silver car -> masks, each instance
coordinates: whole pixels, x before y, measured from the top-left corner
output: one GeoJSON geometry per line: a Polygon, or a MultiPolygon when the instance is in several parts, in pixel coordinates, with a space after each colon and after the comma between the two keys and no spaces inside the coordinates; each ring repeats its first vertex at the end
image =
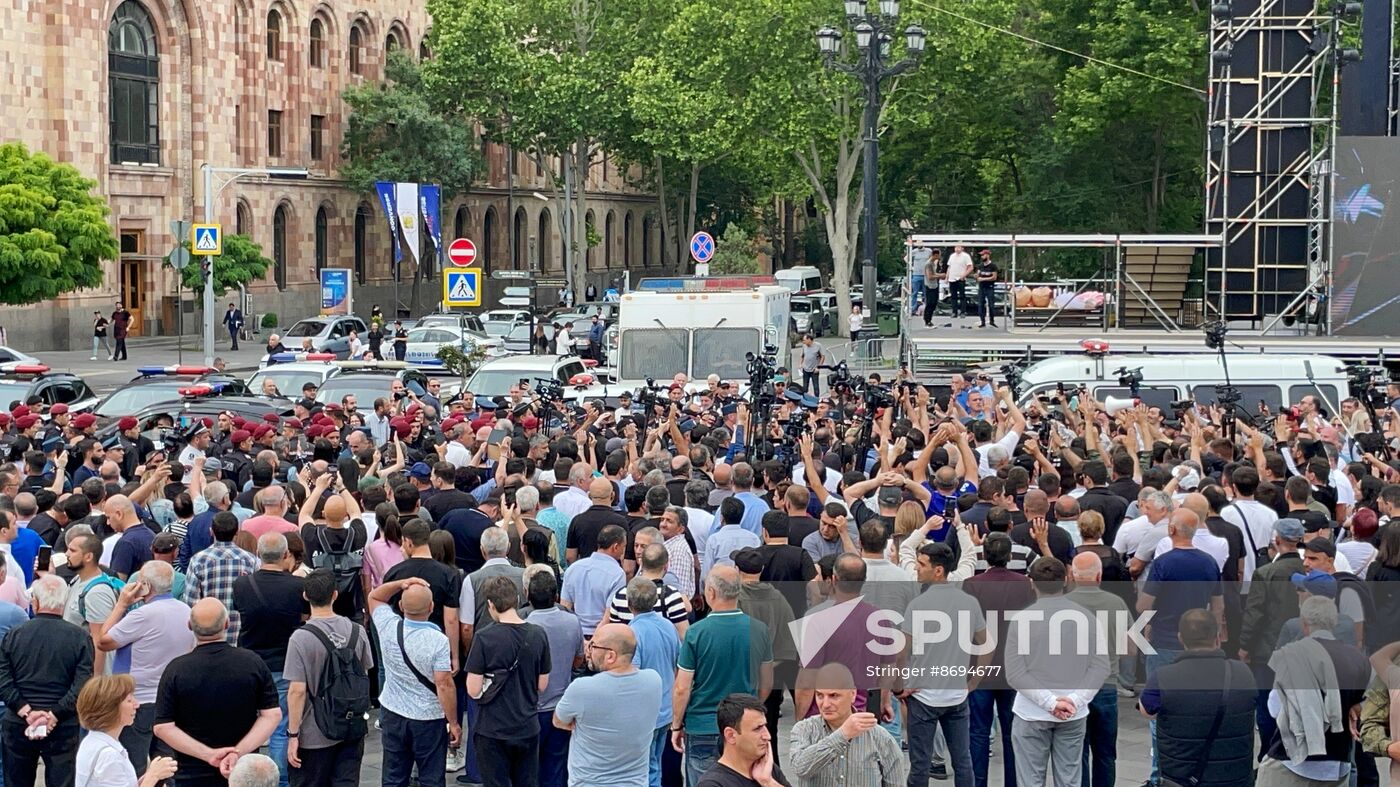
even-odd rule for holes
{"type": "MultiPolygon", "coordinates": [[[[282,344],[292,351],[301,351],[303,339],[311,338],[313,351],[334,353],[338,358],[345,359],[349,354],[349,335],[352,330],[356,331],[361,341],[366,342],[367,327],[357,316],[330,316],[302,319],[281,333],[282,344]]],[[[386,334],[392,331],[392,326],[386,326],[386,334]]]]}

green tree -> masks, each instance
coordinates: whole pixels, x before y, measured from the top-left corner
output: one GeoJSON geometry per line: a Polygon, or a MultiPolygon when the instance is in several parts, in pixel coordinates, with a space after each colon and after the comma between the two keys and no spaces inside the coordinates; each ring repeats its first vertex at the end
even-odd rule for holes
{"type": "Polygon", "coordinates": [[[444,198],[468,191],[478,170],[480,158],[472,119],[453,103],[442,101],[427,89],[420,65],[402,50],[389,52],[385,84],[366,83],[348,88],[342,95],[350,110],[343,145],[344,164],[339,173],[357,191],[371,191],[378,180],[441,184],[444,198]]]}
{"type": "Polygon", "coordinates": [[[725,230],[722,236],[716,244],[715,252],[710,263],[710,275],[760,274],[758,255],[760,250],[747,233],[738,223],[731,223],[725,230]]]}
{"type": "Polygon", "coordinates": [[[109,209],[104,201],[90,193],[97,183],[84,177],[72,165],[57,163],[42,153],[31,153],[21,143],[0,144],[0,303],[22,305],[49,299],[79,288],[99,286],[103,279],[101,261],[117,258],[119,245],[107,220],[109,209]]]}
{"type": "MultiPolygon", "coordinates": [[[[223,240],[223,255],[208,258],[193,256],[191,261],[181,272],[181,286],[199,293],[203,291],[204,284],[203,259],[211,260],[214,273],[214,297],[221,297],[229,290],[264,278],[273,262],[262,255],[262,248],[245,235],[227,235],[223,240]]],[[[164,266],[172,268],[170,256],[164,258],[164,266]]],[[[191,245],[187,241],[183,245],[188,251],[191,245]]]]}

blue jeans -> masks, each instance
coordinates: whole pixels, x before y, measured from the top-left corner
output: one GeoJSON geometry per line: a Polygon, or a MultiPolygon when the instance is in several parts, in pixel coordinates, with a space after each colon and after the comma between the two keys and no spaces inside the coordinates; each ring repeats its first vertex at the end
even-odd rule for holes
{"type": "Polygon", "coordinates": [[[539,784],[543,787],[568,787],[567,763],[571,733],[567,730],[559,729],[553,725],[553,710],[538,712],[538,719],[540,727],[539,746],[539,784]]]}
{"type": "MultiPolygon", "coordinates": [[[[1007,688],[978,689],[970,693],[968,702],[970,714],[969,736],[975,787],[987,787],[990,755],[990,736],[994,712],[1000,729],[1005,787],[1015,787],[1016,783],[1014,751],[1011,742],[1011,732],[1013,717],[1012,707],[1016,694],[1015,690],[1007,688]]],[[[949,741],[950,755],[952,746],[949,741]]]]}
{"type": "MultiPolygon", "coordinates": [[[[1147,680],[1151,680],[1156,671],[1175,662],[1181,651],[1157,648],[1157,653],[1145,655],[1146,674],[1147,680]]],[[[1153,786],[1160,784],[1160,776],[1157,740],[1157,724],[1155,719],[1149,722],[1152,747],[1151,769],[1148,783],[1153,786]]]]}
{"type": "Polygon", "coordinates": [[[924,290],[925,277],[921,274],[912,276],[910,310],[911,314],[916,312],[924,290]]]}
{"type": "Polygon", "coordinates": [[[1116,741],[1118,721],[1118,698],[1116,685],[1108,685],[1101,689],[1090,703],[1083,749],[1082,774],[1081,787],[1113,787],[1116,776],[1116,741]]]}
{"type": "Polygon", "coordinates": [[[955,787],[974,787],[973,762],[969,754],[969,703],[965,701],[954,706],[937,707],[925,705],[911,696],[907,701],[908,709],[909,753],[910,768],[908,782],[909,787],[922,786],[928,784],[930,763],[936,735],[940,726],[947,745],[948,765],[953,777],[955,787]]]}
{"type": "Polygon", "coordinates": [[[381,708],[382,776],[382,787],[408,787],[415,765],[417,765],[419,787],[444,787],[446,758],[448,743],[447,726],[444,719],[428,720],[411,720],[381,708]]]}
{"type": "Polygon", "coordinates": [[[663,753],[668,744],[669,738],[669,723],[656,728],[653,733],[649,756],[649,787],[662,787],[662,761],[663,753]]]}
{"type": "MultiPolygon", "coordinates": [[[[463,770],[459,778],[465,777],[465,781],[479,784],[482,780],[475,745],[475,732],[480,709],[475,700],[467,698],[463,683],[457,686],[459,717],[465,717],[462,727],[464,732],[462,744],[465,748],[466,755],[463,770]]],[[[552,713],[549,727],[552,727],[552,713]]]]}
{"type": "Polygon", "coordinates": [[[279,787],[289,787],[289,775],[287,758],[288,740],[287,734],[288,716],[287,696],[289,685],[289,680],[285,679],[282,672],[273,672],[272,675],[277,689],[282,716],[268,743],[268,756],[276,763],[279,770],[279,787]]]}
{"type": "Polygon", "coordinates": [[[719,738],[718,734],[700,735],[686,733],[684,738],[685,752],[685,770],[687,787],[696,787],[704,773],[718,760],[719,754],[718,744],[719,738]]]}

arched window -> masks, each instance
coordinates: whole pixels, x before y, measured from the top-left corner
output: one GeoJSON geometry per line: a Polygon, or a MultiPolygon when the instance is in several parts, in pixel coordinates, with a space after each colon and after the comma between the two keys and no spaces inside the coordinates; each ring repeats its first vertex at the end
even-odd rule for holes
{"type": "Polygon", "coordinates": [[[605,220],[604,245],[604,264],[605,268],[611,269],[613,264],[613,250],[615,234],[615,214],[610,210],[605,220]]]}
{"type": "Polygon", "coordinates": [[[536,269],[542,271],[551,269],[554,265],[552,234],[553,227],[551,215],[549,209],[543,209],[539,215],[538,234],[538,255],[536,259],[536,269]]]}
{"type": "Polygon", "coordinates": [[[623,241],[623,266],[626,270],[631,268],[633,257],[633,215],[630,211],[625,214],[624,220],[623,241]]]}
{"type": "Polygon", "coordinates": [[[642,237],[642,267],[650,267],[651,263],[653,224],[652,217],[648,215],[643,218],[642,237]]]}
{"type": "Polygon", "coordinates": [[[266,48],[266,58],[271,61],[282,61],[282,16],[278,10],[272,8],[267,15],[266,48]]]}
{"type": "Polygon", "coordinates": [[[112,163],[160,164],[158,115],[159,103],[159,55],[153,22],[145,7],[135,0],[127,0],[118,7],[109,25],[109,106],[110,154],[112,163]]]}
{"type": "Polygon", "coordinates": [[[456,212],[454,219],[454,229],[453,238],[460,238],[468,236],[469,219],[469,210],[464,206],[460,206],[456,212]]]}
{"type": "Polygon", "coordinates": [[[251,230],[252,224],[252,220],[251,211],[248,205],[240,200],[236,207],[235,234],[247,236],[251,230]]]}
{"type": "Polygon", "coordinates": [[[287,286],[287,248],[288,210],[285,204],[278,206],[274,214],[273,227],[273,256],[275,281],[279,290],[285,290],[287,286]]]}
{"type": "Polygon", "coordinates": [[[352,26],[350,31],[348,57],[348,69],[350,74],[360,74],[362,66],[362,35],[359,26],[352,26]]]}
{"type": "Polygon", "coordinates": [[[419,49],[419,57],[420,61],[425,61],[431,59],[432,54],[426,35],[420,42],[419,49]]]}
{"type": "Polygon", "coordinates": [[[314,233],[315,241],[315,262],[317,273],[327,267],[328,247],[328,219],[326,207],[322,206],[317,212],[315,219],[314,233]]]}
{"type": "Polygon", "coordinates": [[[585,224],[585,241],[582,245],[586,247],[585,256],[585,264],[588,269],[595,269],[598,267],[599,255],[596,247],[589,245],[589,240],[588,235],[598,232],[594,213],[591,209],[586,213],[585,224]]]}
{"type": "Polygon", "coordinates": [[[386,38],[385,47],[386,53],[397,51],[402,48],[402,43],[399,38],[397,31],[391,31],[386,38]]]}
{"type": "Polygon", "coordinates": [[[366,260],[368,224],[372,211],[366,203],[361,203],[357,208],[354,221],[354,235],[353,240],[354,266],[357,283],[364,284],[366,280],[366,260]]]}
{"type": "Polygon", "coordinates": [[[310,27],[309,58],[309,65],[314,68],[323,68],[325,64],[325,24],[320,18],[313,18],[310,27]]]}
{"type": "Polygon", "coordinates": [[[526,243],[528,234],[527,227],[527,216],[524,207],[517,209],[515,220],[513,246],[514,258],[511,262],[512,269],[526,269],[525,263],[527,255],[526,243]]]}
{"type": "Polygon", "coordinates": [[[485,262],[484,266],[489,273],[496,262],[496,250],[499,245],[496,238],[498,232],[497,225],[496,211],[493,206],[487,210],[483,220],[483,241],[484,247],[482,251],[485,262]]]}

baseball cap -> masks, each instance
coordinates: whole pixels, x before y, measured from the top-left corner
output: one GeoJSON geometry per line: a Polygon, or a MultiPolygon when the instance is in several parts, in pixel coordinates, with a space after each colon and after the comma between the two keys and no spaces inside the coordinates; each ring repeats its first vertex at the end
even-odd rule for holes
{"type": "Polygon", "coordinates": [[[737,569],[741,572],[747,574],[758,574],[762,572],[766,563],[762,552],[754,547],[745,547],[733,551],[730,555],[737,569]]]}
{"type": "Polygon", "coordinates": [[[430,465],[424,462],[417,462],[409,470],[409,476],[423,480],[425,480],[431,477],[432,469],[430,465]]]}
{"type": "Polygon", "coordinates": [[[1290,517],[1277,519],[1274,525],[1274,531],[1279,537],[1291,542],[1296,542],[1301,541],[1304,537],[1306,532],[1303,523],[1298,519],[1290,517]]]}
{"type": "Polygon", "coordinates": [[[1292,584],[1298,589],[1313,595],[1323,596],[1329,598],[1335,598],[1337,594],[1337,582],[1333,576],[1317,569],[1312,569],[1305,573],[1294,573],[1291,577],[1292,584]]]}
{"type": "Polygon", "coordinates": [[[204,466],[204,472],[207,474],[211,474],[220,472],[224,469],[224,465],[222,461],[215,457],[210,457],[206,459],[204,466]]]}
{"type": "Polygon", "coordinates": [[[608,439],[605,445],[605,452],[608,453],[621,449],[625,446],[626,443],[623,437],[613,437],[608,439]]]}
{"type": "Polygon", "coordinates": [[[880,506],[887,507],[896,507],[903,501],[903,493],[901,489],[897,487],[881,487],[878,492],[877,497],[877,501],[880,506]]]}

